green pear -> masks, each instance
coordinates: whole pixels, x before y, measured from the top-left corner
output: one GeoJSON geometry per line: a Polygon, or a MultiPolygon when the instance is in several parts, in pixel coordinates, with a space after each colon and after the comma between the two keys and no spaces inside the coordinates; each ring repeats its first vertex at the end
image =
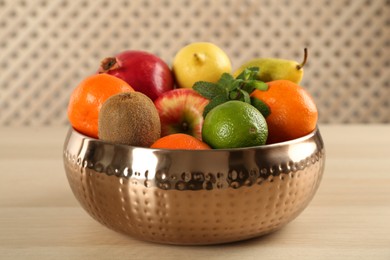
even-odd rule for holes
{"type": "Polygon", "coordinates": [[[291,81],[297,84],[299,84],[302,79],[303,75],[303,68],[307,60],[307,50],[305,47],[304,52],[304,58],[302,64],[295,61],[282,59],[272,58],[259,58],[253,59],[245,63],[238,69],[234,72],[234,77],[237,77],[245,68],[254,67],[259,67],[259,72],[257,76],[257,79],[264,82],[268,82],[282,79],[291,81]]]}

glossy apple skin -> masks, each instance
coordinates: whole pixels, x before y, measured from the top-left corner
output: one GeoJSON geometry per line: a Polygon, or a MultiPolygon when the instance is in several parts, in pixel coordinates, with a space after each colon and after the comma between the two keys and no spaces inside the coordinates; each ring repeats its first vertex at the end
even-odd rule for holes
{"type": "Polygon", "coordinates": [[[161,136],[177,133],[183,133],[191,135],[202,141],[202,134],[201,132],[203,124],[203,112],[204,108],[209,102],[209,100],[201,96],[192,89],[185,89],[181,88],[169,91],[161,95],[154,103],[159,114],[161,125],[161,136]]]}
{"type": "MultiPolygon", "coordinates": [[[[117,77],[127,82],[135,90],[141,92],[147,96],[153,101],[159,97],[162,94],[174,88],[174,82],[172,72],[166,63],[156,55],[143,51],[128,50],[120,53],[111,59],[116,59],[116,64],[108,68],[103,69],[101,65],[99,72],[102,73],[107,73],[117,77]]],[[[102,62],[103,65],[104,60],[102,62]]]]}

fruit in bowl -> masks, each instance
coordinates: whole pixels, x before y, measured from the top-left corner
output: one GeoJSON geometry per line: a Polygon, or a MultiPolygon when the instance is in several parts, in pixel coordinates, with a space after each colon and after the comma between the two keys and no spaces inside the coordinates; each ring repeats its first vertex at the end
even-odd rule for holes
{"type": "Polygon", "coordinates": [[[122,80],[112,76],[104,74],[96,74],[98,75],[93,75],[86,78],[74,89],[70,97],[68,108],[68,119],[72,126],[79,131],[89,136],[97,138],[98,136],[98,123],[99,113],[102,106],[107,99],[116,94],[126,92],[135,91],[132,87],[122,80]]]}
{"type": "Polygon", "coordinates": [[[203,116],[203,111],[205,107],[209,102],[208,100],[191,89],[174,89],[176,90],[168,91],[155,100],[154,104],[158,111],[161,123],[161,135],[164,136],[177,133],[184,133],[195,137],[201,140],[202,136],[203,116]]]}
{"type": "Polygon", "coordinates": [[[297,84],[298,84],[302,81],[304,71],[303,68],[307,62],[308,54],[307,47],[304,50],[304,57],[301,63],[291,60],[272,58],[255,58],[248,61],[241,65],[234,73],[235,76],[238,76],[245,69],[251,67],[258,67],[263,68],[257,73],[256,78],[265,82],[268,82],[278,80],[288,80],[297,84]]]}
{"type": "Polygon", "coordinates": [[[152,100],[140,92],[128,92],[114,95],[107,99],[102,106],[99,114],[98,131],[99,139],[116,143],[137,146],[149,146],[155,142],[160,136],[160,119],[157,111],[153,104],[152,100]]]}
{"type": "Polygon", "coordinates": [[[208,81],[215,82],[219,79],[221,74],[226,73],[231,73],[232,68],[231,66],[231,62],[227,54],[220,48],[214,44],[209,42],[194,42],[183,47],[177,52],[173,60],[172,70],[177,85],[182,88],[192,88],[195,82],[202,81],[208,81]]]}
{"type": "Polygon", "coordinates": [[[154,101],[159,96],[163,93],[173,89],[173,75],[167,64],[160,58],[153,54],[144,51],[132,50],[126,50],[112,57],[103,58],[99,69],[99,73],[105,73],[119,78],[123,80],[133,87],[137,91],[141,92],[154,101]]]}
{"type": "MultiPolygon", "coordinates": [[[[172,73],[177,81],[179,89],[166,89],[155,97],[149,96],[131,82],[137,76],[137,68],[128,67],[125,74],[129,76],[126,81],[103,72],[90,77],[105,79],[104,83],[93,80],[92,94],[99,102],[89,103],[90,88],[86,88],[84,82],[72,94],[68,109],[71,125],[64,146],[64,165],[68,180],[74,194],[84,209],[94,218],[107,227],[143,240],[173,244],[214,244],[242,240],[269,233],[281,228],[300,214],[314,196],[321,180],[325,163],[325,149],[317,124],[318,112],[313,100],[307,91],[289,79],[280,79],[264,82],[259,77],[262,67],[244,67],[235,75],[230,74],[231,66],[226,54],[212,45],[202,43],[186,46],[176,56],[172,73]],[[188,56],[199,60],[185,63],[185,70],[190,72],[193,65],[195,73],[182,73],[179,61],[188,56]],[[205,68],[213,72],[210,78],[204,78],[200,72],[205,68]],[[213,63],[217,56],[224,61],[225,68],[213,63]],[[73,120],[81,111],[83,116],[73,120]],[[78,127],[80,122],[88,127],[78,127]],[[93,131],[89,131],[89,125],[93,125],[93,131]]],[[[283,75],[281,65],[302,76],[302,68],[291,67],[292,61],[261,62],[263,68],[269,76],[277,66],[274,75],[283,75]]],[[[152,78],[154,73],[144,71],[143,78],[152,78]]],[[[130,55],[126,64],[133,64],[130,55]]]]}

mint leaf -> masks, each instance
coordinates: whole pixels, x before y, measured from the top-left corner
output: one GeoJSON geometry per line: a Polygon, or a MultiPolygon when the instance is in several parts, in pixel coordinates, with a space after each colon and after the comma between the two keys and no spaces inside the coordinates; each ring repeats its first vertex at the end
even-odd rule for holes
{"type": "Polygon", "coordinates": [[[261,81],[253,80],[246,80],[241,88],[250,94],[255,90],[257,89],[263,91],[267,90],[268,89],[268,85],[265,83],[261,81]]]}
{"type": "Polygon", "coordinates": [[[237,79],[248,80],[252,80],[256,79],[257,75],[259,72],[259,67],[247,67],[249,68],[245,68],[236,78],[237,79]]]}
{"type": "Polygon", "coordinates": [[[254,88],[259,90],[264,91],[268,90],[268,85],[264,82],[256,80],[254,80],[249,83],[249,84],[254,87],[254,88]]]}
{"type": "Polygon", "coordinates": [[[250,73],[251,72],[246,69],[244,69],[236,78],[236,79],[240,79],[244,80],[249,77],[250,73]]]}
{"type": "Polygon", "coordinates": [[[240,92],[236,90],[233,90],[229,92],[229,99],[231,100],[235,100],[239,99],[240,95],[240,92]]]}
{"type": "Polygon", "coordinates": [[[251,102],[250,95],[246,91],[241,89],[240,91],[242,95],[241,100],[247,103],[251,104],[251,102]]]}
{"type": "Polygon", "coordinates": [[[271,111],[267,104],[261,100],[253,97],[250,98],[250,99],[252,106],[254,106],[264,117],[265,118],[269,116],[271,112],[271,111]]]}
{"type": "Polygon", "coordinates": [[[202,81],[198,81],[193,85],[193,89],[202,96],[208,99],[212,99],[217,96],[226,93],[224,89],[219,87],[217,84],[209,82],[202,81]]]}
{"type": "Polygon", "coordinates": [[[237,83],[238,84],[232,75],[227,73],[223,73],[219,81],[218,80],[218,85],[220,88],[224,88],[228,92],[238,87],[237,83]]]}
{"type": "Polygon", "coordinates": [[[214,108],[219,105],[228,101],[229,101],[228,97],[224,94],[223,95],[219,95],[215,97],[211,100],[210,101],[205,107],[203,113],[203,117],[205,118],[208,113],[214,108]]]}
{"type": "Polygon", "coordinates": [[[217,84],[222,87],[225,87],[229,85],[234,81],[234,77],[230,74],[228,73],[224,73],[220,76],[222,77],[218,80],[217,84]]]}
{"type": "Polygon", "coordinates": [[[243,80],[237,79],[239,80],[234,80],[230,85],[226,86],[226,88],[229,92],[234,90],[238,90],[239,89],[241,84],[242,84],[243,80]]]}
{"type": "Polygon", "coordinates": [[[241,89],[245,91],[250,94],[256,89],[253,85],[253,84],[248,83],[250,82],[246,82],[243,84],[242,85],[241,89]]]}

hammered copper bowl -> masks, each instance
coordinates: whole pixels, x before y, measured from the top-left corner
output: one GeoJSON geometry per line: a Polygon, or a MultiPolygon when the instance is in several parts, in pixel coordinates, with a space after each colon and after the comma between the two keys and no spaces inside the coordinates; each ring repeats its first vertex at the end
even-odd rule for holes
{"type": "Polygon", "coordinates": [[[200,151],[152,149],[113,144],[90,138],[70,129],[64,145],[64,163],[67,176],[71,189],[83,208],[97,221],[112,229],[142,240],[173,244],[215,244],[242,240],[263,235],[281,228],[300,214],[312,199],[320,183],[324,168],[325,154],[322,138],[318,129],[301,138],[282,143],[249,148],[221,150],[208,150],[200,151]]]}

